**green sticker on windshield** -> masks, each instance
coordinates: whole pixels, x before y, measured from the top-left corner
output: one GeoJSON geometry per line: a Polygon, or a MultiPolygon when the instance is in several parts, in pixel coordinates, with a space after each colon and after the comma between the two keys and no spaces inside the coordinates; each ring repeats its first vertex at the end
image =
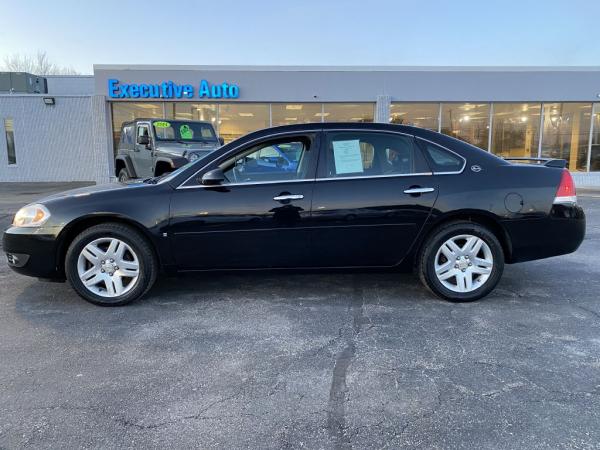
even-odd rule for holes
{"type": "Polygon", "coordinates": [[[180,126],[180,135],[182,139],[193,139],[193,130],[186,124],[184,124],[180,126]]]}
{"type": "Polygon", "coordinates": [[[164,121],[156,121],[153,123],[156,128],[168,128],[172,125],[168,122],[164,121]]]}

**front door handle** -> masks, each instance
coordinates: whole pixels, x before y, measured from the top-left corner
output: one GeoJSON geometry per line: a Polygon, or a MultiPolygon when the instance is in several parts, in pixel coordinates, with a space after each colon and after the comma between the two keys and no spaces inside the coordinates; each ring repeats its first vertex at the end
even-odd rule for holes
{"type": "Polygon", "coordinates": [[[285,195],[281,195],[273,197],[273,200],[277,201],[294,200],[299,200],[304,198],[304,195],[298,194],[289,194],[285,195]]]}
{"type": "Polygon", "coordinates": [[[413,187],[415,188],[411,188],[404,190],[405,195],[406,194],[419,194],[432,192],[436,189],[428,187],[427,187],[413,187]]]}

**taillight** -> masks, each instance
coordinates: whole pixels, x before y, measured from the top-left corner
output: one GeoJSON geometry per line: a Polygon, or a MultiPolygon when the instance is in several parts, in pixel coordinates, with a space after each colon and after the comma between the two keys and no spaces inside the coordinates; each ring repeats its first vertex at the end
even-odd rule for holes
{"type": "Polygon", "coordinates": [[[556,204],[572,204],[577,203],[577,199],[575,186],[572,177],[570,173],[567,169],[563,169],[560,183],[553,203],[556,204]]]}

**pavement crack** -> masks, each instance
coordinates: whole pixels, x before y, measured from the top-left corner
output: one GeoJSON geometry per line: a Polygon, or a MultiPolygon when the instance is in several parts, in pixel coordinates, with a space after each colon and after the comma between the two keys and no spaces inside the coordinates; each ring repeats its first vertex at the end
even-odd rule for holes
{"type": "Polygon", "coordinates": [[[347,376],[348,370],[356,354],[356,337],[360,332],[365,320],[364,315],[364,293],[360,281],[355,277],[353,281],[353,291],[348,307],[351,318],[351,324],[339,331],[345,337],[345,347],[337,354],[333,370],[327,413],[327,428],[331,437],[334,441],[334,448],[339,449],[351,448],[350,435],[347,431],[346,414],[346,404],[348,395],[347,376]]]}
{"type": "Polygon", "coordinates": [[[598,319],[600,319],[600,313],[597,312],[592,309],[586,307],[579,304],[576,304],[572,303],[573,306],[586,312],[591,315],[592,315],[598,319]]]}
{"type": "Polygon", "coordinates": [[[220,398],[209,403],[194,414],[187,415],[178,417],[173,419],[155,423],[147,424],[142,423],[125,418],[121,418],[117,419],[117,422],[126,427],[133,427],[139,429],[146,430],[159,428],[183,421],[188,420],[202,420],[216,418],[219,416],[210,416],[204,415],[216,405],[235,399],[244,392],[245,385],[249,383],[248,379],[236,392],[228,396],[220,398]]]}

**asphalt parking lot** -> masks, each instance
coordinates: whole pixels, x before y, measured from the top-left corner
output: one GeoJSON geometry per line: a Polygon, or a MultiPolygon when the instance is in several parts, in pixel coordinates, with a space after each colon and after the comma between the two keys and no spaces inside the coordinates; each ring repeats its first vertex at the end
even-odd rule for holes
{"type": "MultiPolygon", "coordinates": [[[[82,301],[66,284],[46,283],[13,274],[2,257],[0,264],[0,448],[359,448],[600,448],[600,264],[600,198],[579,196],[588,216],[587,238],[576,254],[507,267],[495,293],[477,303],[453,304],[436,299],[410,274],[372,273],[289,274],[285,273],[216,274],[161,279],[145,300],[122,308],[100,308],[82,301]]],[[[44,193],[64,186],[37,186],[23,192],[0,187],[0,225],[5,229],[17,207],[44,193]]]]}

